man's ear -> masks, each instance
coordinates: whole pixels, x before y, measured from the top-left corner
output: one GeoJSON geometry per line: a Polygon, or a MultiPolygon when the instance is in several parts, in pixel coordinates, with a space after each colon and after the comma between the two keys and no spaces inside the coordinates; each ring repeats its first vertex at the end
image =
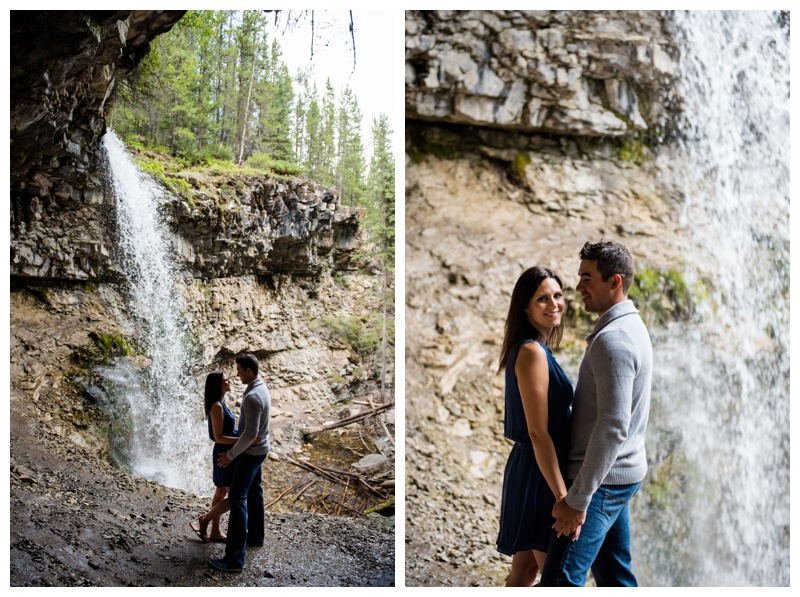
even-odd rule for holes
{"type": "Polygon", "coordinates": [[[622,286],[622,279],[620,274],[614,274],[612,278],[612,290],[616,290],[622,286]]]}

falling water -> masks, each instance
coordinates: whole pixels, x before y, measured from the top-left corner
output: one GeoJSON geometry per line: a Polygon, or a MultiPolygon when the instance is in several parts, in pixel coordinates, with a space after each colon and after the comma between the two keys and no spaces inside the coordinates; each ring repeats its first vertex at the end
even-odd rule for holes
{"type": "Polygon", "coordinates": [[[655,363],[648,455],[652,466],[644,497],[633,504],[637,529],[633,541],[644,583],[651,585],[720,585],[783,586],[789,583],[789,32],[775,12],[676,12],[681,50],[681,89],[686,110],[680,161],[685,164],[674,183],[685,197],[684,223],[693,242],[684,249],[698,302],[698,320],[653,333],[655,363]]]}
{"type": "Polygon", "coordinates": [[[161,193],[151,180],[139,171],[126,153],[123,144],[113,132],[108,132],[103,139],[108,156],[110,175],[116,201],[123,270],[128,278],[130,311],[136,321],[138,346],[149,361],[145,368],[135,367],[123,359],[114,368],[103,371],[104,376],[111,381],[116,395],[127,403],[132,420],[133,434],[130,450],[130,469],[135,474],[171,486],[203,494],[210,482],[209,443],[202,427],[202,395],[190,373],[191,363],[189,348],[190,329],[183,315],[184,310],[166,228],[158,214],[161,193]]]}

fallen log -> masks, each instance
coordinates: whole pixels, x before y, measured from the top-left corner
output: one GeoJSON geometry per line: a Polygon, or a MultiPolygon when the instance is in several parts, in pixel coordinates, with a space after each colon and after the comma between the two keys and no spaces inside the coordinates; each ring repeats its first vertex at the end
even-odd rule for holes
{"type": "MultiPolygon", "coordinates": [[[[352,473],[347,473],[343,471],[334,471],[347,477],[347,482],[343,481],[324,469],[307,462],[301,461],[297,461],[286,456],[287,461],[295,465],[305,469],[331,481],[337,483],[344,485],[349,485],[349,478],[355,478],[371,492],[378,496],[382,499],[386,499],[386,495],[370,485],[363,476],[352,473]]],[[[327,469],[331,471],[336,469],[327,469]]]]}
{"type": "Polygon", "coordinates": [[[369,417],[394,407],[394,403],[387,403],[366,411],[364,411],[336,422],[325,425],[309,428],[301,429],[304,436],[312,435],[321,432],[345,426],[369,417]]]}
{"type": "MultiPolygon", "coordinates": [[[[384,417],[378,417],[379,421],[393,446],[395,445],[395,441],[390,432],[383,418],[384,417]]],[[[374,410],[375,407],[373,403],[371,396],[368,396],[368,400],[370,405],[374,410]]]]}
{"type": "Polygon", "coordinates": [[[335,477],[329,473],[310,463],[302,461],[297,461],[291,458],[287,457],[286,458],[287,461],[295,465],[310,471],[331,481],[336,483],[345,484],[342,480],[335,477]]]}

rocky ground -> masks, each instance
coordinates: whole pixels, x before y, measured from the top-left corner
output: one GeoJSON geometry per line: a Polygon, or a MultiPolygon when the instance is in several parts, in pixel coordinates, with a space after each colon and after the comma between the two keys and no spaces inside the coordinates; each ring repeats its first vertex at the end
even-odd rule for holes
{"type": "MultiPolygon", "coordinates": [[[[296,512],[266,512],[266,547],[248,550],[244,574],[218,573],[208,566],[207,561],[224,553],[222,544],[200,542],[189,528],[189,522],[208,507],[209,500],[133,476],[111,466],[58,434],[48,432],[27,413],[14,409],[11,429],[10,586],[392,586],[395,582],[394,518],[373,514],[356,518],[296,512]]],[[[265,478],[274,474],[273,461],[266,461],[265,478]]]]}
{"type": "MultiPolygon", "coordinates": [[[[363,513],[383,500],[365,490],[357,491],[355,480],[348,484],[332,482],[294,463],[309,463],[345,471],[367,473],[350,467],[380,449],[389,456],[382,478],[393,478],[393,451],[382,425],[374,418],[364,424],[318,433],[306,441],[276,445],[264,469],[263,483],[267,507],[265,548],[248,551],[244,575],[219,574],[208,567],[207,560],[225,553],[222,544],[201,543],[190,529],[189,522],[209,507],[210,499],[130,475],[108,463],[109,434],[97,405],[88,400],[80,381],[87,373],[74,359],[84,349],[92,348],[91,334],[105,334],[125,326],[126,318],[117,294],[110,286],[67,285],[13,288],[11,294],[10,365],[10,586],[394,586],[395,580],[395,539],[393,503],[380,514],[363,513]]],[[[295,413],[294,427],[314,425],[324,421],[295,413]]],[[[381,489],[391,503],[392,487],[381,489]]],[[[365,408],[354,399],[348,409],[365,408]]],[[[276,412],[283,400],[275,399],[276,412]]]]}

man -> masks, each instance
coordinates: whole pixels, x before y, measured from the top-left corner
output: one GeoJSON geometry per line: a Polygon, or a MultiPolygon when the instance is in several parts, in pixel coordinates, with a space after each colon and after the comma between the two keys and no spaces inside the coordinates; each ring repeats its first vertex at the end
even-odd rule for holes
{"type": "Polygon", "coordinates": [[[261,483],[261,466],[269,451],[269,421],[271,398],[264,382],[259,376],[258,360],[251,354],[244,354],[236,358],[237,375],[242,383],[247,384],[242,403],[238,423],[239,439],[230,450],[219,455],[218,464],[223,467],[235,466],[228,495],[230,510],[225,556],[221,559],[210,559],[210,567],[227,572],[242,572],[245,560],[246,547],[260,547],[264,545],[265,531],[265,513],[261,483]],[[261,441],[253,443],[260,434],[261,441]]]}
{"type": "Polygon", "coordinates": [[[568,468],[568,492],[565,498],[558,500],[553,507],[554,529],[541,580],[542,586],[583,586],[590,567],[598,586],[638,586],[631,568],[629,503],[641,485],[647,470],[644,437],[649,414],[652,365],[652,348],[648,332],[637,310],[627,296],[634,275],[633,258],[624,246],[610,242],[586,243],[580,253],[579,283],[576,288],[582,297],[587,311],[597,313],[600,317],[587,341],[587,349],[580,368],[573,404],[572,437],[568,468]]]}

